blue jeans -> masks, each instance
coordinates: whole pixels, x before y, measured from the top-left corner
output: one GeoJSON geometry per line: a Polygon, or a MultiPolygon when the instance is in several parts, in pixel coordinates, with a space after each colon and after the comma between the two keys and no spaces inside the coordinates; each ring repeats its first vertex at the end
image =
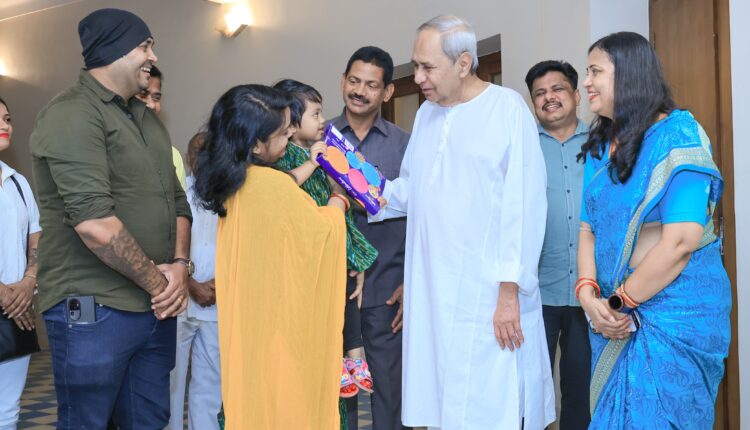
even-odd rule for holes
{"type": "Polygon", "coordinates": [[[119,429],[162,429],[168,424],[170,413],[169,373],[175,364],[176,330],[176,318],[160,321],[150,312],[126,312],[100,305],[96,305],[96,322],[89,324],[67,324],[65,302],[65,300],[43,313],[49,339],[58,405],[58,430],[77,429],[106,429],[111,416],[119,429]]]}

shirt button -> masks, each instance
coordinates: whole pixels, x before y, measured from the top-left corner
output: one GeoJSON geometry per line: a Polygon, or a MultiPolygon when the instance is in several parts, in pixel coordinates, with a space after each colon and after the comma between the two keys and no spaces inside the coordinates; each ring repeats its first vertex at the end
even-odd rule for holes
{"type": "Polygon", "coordinates": [[[571,274],[574,272],[571,270],[569,270],[569,273],[571,274]]]}
{"type": "Polygon", "coordinates": [[[572,220],[572,216],[568,216],[569,221],[571,218],[572,220]]]}
{"type": "Polygon", "coordinates": [[[574,245],[571,243],[569,243],[569,247],[572,247],[574,245]]]}
{"type": "Polygon", "coordinates": [[[566,165],[565,164],[564,169],[567,169],[569,167],[566,165]]]}
{"type": "Polygon", "coordinates": [[[567,191],[566,189],[567,193],[568,193],[572,192],[571,191],[569,188],[567,191]]]}
{"type": "Polygon", "coordinates": [[[158,172],[157,173],[160,175],[162,174],[160,173],[162,173],[160,169],[156,171],[158,172]]]}

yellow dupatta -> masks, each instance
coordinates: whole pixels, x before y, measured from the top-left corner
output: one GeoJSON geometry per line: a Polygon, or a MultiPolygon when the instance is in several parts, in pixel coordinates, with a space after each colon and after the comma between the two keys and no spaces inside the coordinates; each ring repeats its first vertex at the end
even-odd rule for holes
{"type": "Polygon", "coordinates": [[[285,174],[266,167],[255,166],[248,169],[247,179],[239,191],[226,202],[227,216],[219,221],[217,243],[216,284],[223,397],[227,430],[270,429],[296,429],[337,430],[340,424],[338,405],[341,365],[346,273],[344,216],[338,208],[320,207],[285,174]]]}

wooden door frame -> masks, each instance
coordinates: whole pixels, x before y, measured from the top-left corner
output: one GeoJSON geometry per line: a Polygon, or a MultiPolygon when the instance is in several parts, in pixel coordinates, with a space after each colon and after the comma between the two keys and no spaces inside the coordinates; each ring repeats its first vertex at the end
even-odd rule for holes
{"type": "Polygon", "coordinates": [[[729,354],[726,364],[724,391],[725,401],[726,430],[740,430],[740,406],[737,304],[737,281],[736,236],[734,164],[733,145],[732,96],[729,15],[729,0],[714,0],[714,39],[717,53],[716,64],[717,87],[719,92],[717,114],[717,135],[721,158],[719,167],[724,179],[724,191],[721,204],[723,221],[724,247],[724,263],[732,285],[731,334],[732,332],[729,354]]]}
{"type": "MultiPolygon", "coordinates": [[[[737,270],[736,251],[734,162],[733,147],[731,74],[729,15],[729,0],[710,0],[713,7],[713,31],[715,79],[714,87],[717,92],[715,111],[716,136],[713,144],[717,149],[714,158],[722,174],[724,181],[724,190],[718,211],[720,235],[723,240],[723,262],[731,283],[732,307],[730,315],[731,339],[724,378],[719,386],[714,429],[729,430],[740,430],[739,368],[737,310],[737,270]]],[[[653,14],[655,0],[649,0],[649,19],[651,23],[656,22],[653,14]]],[[[653,31],[651,31],[651,41],[654,41],[653,31]]]]}

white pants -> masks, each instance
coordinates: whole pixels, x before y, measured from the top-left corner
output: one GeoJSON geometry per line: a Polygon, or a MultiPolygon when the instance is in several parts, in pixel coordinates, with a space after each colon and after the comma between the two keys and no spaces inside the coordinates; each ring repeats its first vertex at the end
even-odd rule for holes
{"type": "Polygon", "coordinates": [[[177,322],[176,364],[170,375],[171,417],[167,429],[172,430],[183,430],[184,396],[185,398],[187,372],[189,366],[191,375],[188,391],[188,429],[193,430],[208,430],[219,429],[217,416],[222,405],[220,363],[218,340],[218,327],[217,322],[202,321],[196,319],[179,316],[177,322]]]}
{"type": "Polygon", "coordinates": [[[24,389],[30,360],[30,355],[0,363],[0,430],[16,430],[16,426],[19,418],[20,406],[20,399],[24,389]]]}

